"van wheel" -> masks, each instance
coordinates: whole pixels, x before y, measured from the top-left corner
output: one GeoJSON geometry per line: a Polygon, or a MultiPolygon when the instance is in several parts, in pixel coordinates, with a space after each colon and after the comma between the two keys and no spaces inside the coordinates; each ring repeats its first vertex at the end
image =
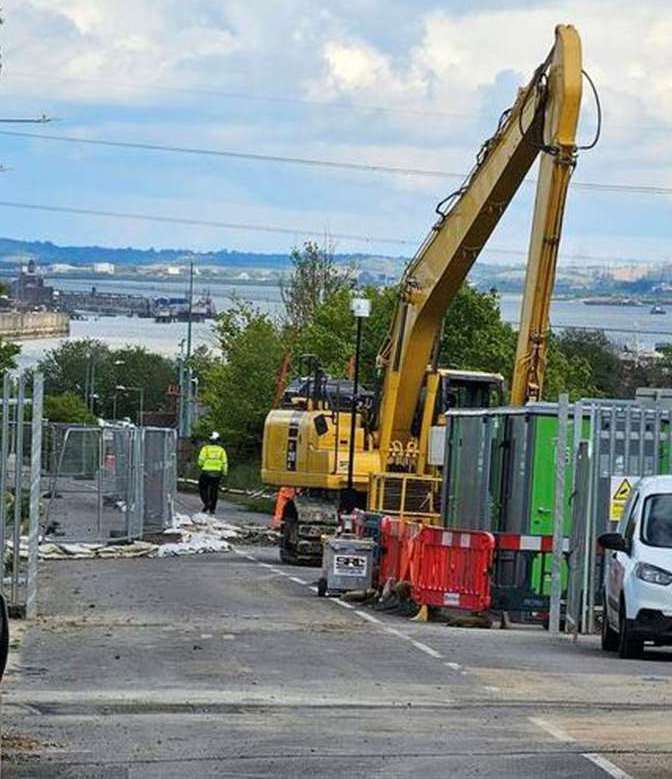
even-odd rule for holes
{"type": "Polygon", "coordinates": [[[619,626],[619,644],[618,649],[619,657],[623,659],[638,659],[642,657],[643,651],[643,641],[632,637],[631,629],[628,626],[624,604],[622,604],[620,609],[619,626]]]}
{"type": "Polygon", "coordinates": [[[605,603],[602,617],[601,636],[601,648],[605,651],[616,651],[619,649],[620,641],[620,636],[618,632],[612,629],[609,624],[605,603]]]}

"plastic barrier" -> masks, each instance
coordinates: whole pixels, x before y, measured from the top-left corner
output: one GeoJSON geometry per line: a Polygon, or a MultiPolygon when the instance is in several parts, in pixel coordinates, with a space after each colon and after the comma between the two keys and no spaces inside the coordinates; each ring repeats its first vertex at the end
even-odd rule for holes
{"type": "Polygon", "coordinates": [[[491,602],[491,572],[495,549],[495,538],[491,533],[479,531],[463,531],[424,526],[419,530],[412,543],[411,583],[413,600],[420,605],[443,606],[479,612],[489,609],[491,602]]]}
{"type": "Polygon", "coordinates": [[[380,529],[380,556],[379,583],[384,585],[387,581],[391,579],[395,581],[399,581],[401,545],[400,541],[401,521],[386,516],[381,520],[380,529]]]}
{"type": "MultiPolygon", "coordinates": [[[[551,556],[553,548],[553,537],[549,535],[540,535],[536,536],[505,533],[495,533],[496,553],[492,585],[493,601],[492,605],[494,609],[515,613],[536,615],[536,619],[545,617],[550,607],[549,595],[550,591],[551,556]],[[541,587],[535,585],[536,580],[541,582],[541,587]]],[[[569,538],[563,538],[563,553],[569,553],[569,538]]],[[[563,564],[563,592],[566,585],[566,568],[563,564]]]]}
{"type": "Polygon", "coordinates": [[[417,553],[416,542],[417,538],[424,526],[420,523],[403,521],[400,528],[399,535],[400,539],[399,570],[398,581],[409,581],[413,582],[419,560],[417,553]]]}

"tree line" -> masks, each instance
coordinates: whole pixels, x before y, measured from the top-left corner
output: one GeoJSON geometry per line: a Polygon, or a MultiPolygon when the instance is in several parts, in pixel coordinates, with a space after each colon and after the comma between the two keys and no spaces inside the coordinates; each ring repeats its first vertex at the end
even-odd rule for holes
{"type": "MultiPolygon", "coordinates": [[[[282,310],[277,315],[264,312],[245,300],[234,299],[230,307],[219,315],[213,326],[214,349],[199,348],[192,357],[192,367],[199,380],[200,398],[207,411],[194,432],[197,438],[216,428],[237,460],[251,462],[259,458],[264,420],[277,395],[281,366],[290,364],[290,376],[299,374],[302,354],[315,355],[328,375],[344,379],[351,368],[354,350],[354,322],[350,306],[356,282],[356,268],[336,262],[330,249],[309,241],[291,254],[291,271],[281,290],[282,310]]],[[[45,416],[54,421],[89,423],[101,416],[112,419],[116,394],[116,417],[138,420],[139,388],[143,390],[145,411],[169,410],[168,386],[176,383],[176,365],[172,360],[138,346],[113,349],[97,340],[83,339],[65,343],[45,355],[38,366],[45,376],[46,403],[45,416]],[[94,403],[85,403],[86,383],[93,363],[95,367],[94,403]]],[[[625,359],[601,331],[566,330],[550,336],[543,399],[555,400],[560,392],[568,392],[573,399],[584,397],[633,397],[636,387],[672,385],[672,347],[663,349],[661,359],[647,362],[625,359]]],[[[502,320],[499,299],[496,291],[480,291],[465,283],[447,311],[440,339],[440,366],[501,373],[509,382],[513,368],[517,334],[513,327],[502,320]]],[[[398,288],[369,286],[356,291],[371,300],[371,316],[364,322],[360,377],[364,386],[374,389],[380,378],[375,359],[388,331],[397,302],[398,288]]]]}

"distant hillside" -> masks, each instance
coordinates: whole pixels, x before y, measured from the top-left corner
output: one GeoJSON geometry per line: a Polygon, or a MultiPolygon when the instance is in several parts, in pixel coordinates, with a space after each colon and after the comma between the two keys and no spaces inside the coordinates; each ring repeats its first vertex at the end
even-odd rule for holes
{"type": "MultiPolygon", "coordinates": [[[[0,258],[6,261],[25,260],[33,257],[38,263],[68,263],[74,265],[89,265],[94,262],[110,262],[120,266],[145,265],[160,263],[179,263],[193,258],[205,264],[233,267],[250,267],[282,270],[290,265],[289,254],[246,252],[224,249],[212,252],[194,252],[187,249],[137,249],[132,247],[118,248],[91,246],[59,246],[50,242],[28,241],[0,238],[0,258]]],[[[384,256],[361,254],[337,254],[336,259],[340,262],[355,262],[361,267],[365,267],[368,261],[384,262],[399,267],[405,262],[405,258],[384,256]]]]}

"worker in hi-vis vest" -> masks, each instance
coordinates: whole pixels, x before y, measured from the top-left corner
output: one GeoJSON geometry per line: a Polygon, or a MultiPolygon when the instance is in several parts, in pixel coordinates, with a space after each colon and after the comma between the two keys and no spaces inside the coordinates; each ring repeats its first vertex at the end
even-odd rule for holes
{"type": "Polygon", "coordinates": [[[203,506],[203,511],[211,515],[215,513],[218,497],[218,493],[221,477],[226,475],[228,471],[228,461],[225,449],[219,442],[220,438],[219,433],[213,431],[209,438],[209,442],[201,448],[198,458],[198,465],[201,470],[199,481],[199,491],[203,506]]]}

